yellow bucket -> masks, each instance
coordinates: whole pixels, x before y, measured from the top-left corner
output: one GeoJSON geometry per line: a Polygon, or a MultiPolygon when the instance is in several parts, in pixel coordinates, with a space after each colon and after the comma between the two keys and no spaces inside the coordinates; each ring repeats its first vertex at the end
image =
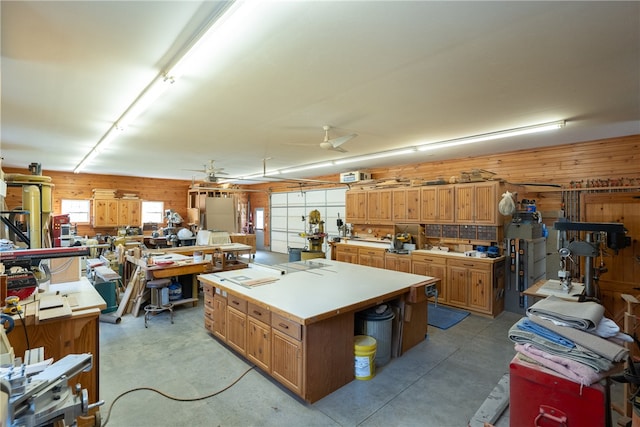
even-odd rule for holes
{"type": "Polygon", "coordinates": [[[355,367],[355,377],[359,380],[369,380],[375,376],[375,357],[377,345],[375,338],[364,335],[356,335],[354,339],[355,367]]]}

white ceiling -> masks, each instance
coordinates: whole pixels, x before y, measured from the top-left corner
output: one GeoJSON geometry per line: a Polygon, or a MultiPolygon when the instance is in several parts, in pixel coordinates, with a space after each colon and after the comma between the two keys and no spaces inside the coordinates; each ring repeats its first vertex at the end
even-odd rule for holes
{"type": "MultiPolygon", "coordinates": [[[[563,119],[568,126],[557,131],[443,150],[310,171],[288,176],[307,177],[394,164],[426,162],[640,133],[640,2],[594,2],[263,1],[253,16],[195,70],[183,75],[84,171],[88,173],[183,179],[203,176],[184,169],[199,169],[212,158],[232,176],[260,173],[264,157],[271,170],[563,119]],[[323,125],[332,125],[331,138],[355,132],[360,135],[344,145],[348,154],[324,150],[318,146],[324,136],[323,125]]],[[[1,1],[2,93],[1,147],[4,166],[27,168],[31,162],[41,163],[43,171],[72,171],[132,102],[217,8],[221,2],[163,1],[1,1]]]]}

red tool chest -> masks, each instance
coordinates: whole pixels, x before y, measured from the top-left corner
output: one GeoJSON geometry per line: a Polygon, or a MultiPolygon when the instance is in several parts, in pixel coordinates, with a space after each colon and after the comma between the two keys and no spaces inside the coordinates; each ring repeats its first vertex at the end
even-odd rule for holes
{"type": "Polygon", "coordinates": [[[511,427],[539,426],[544,427],[550,426],[559,427],[605,426],[608,407],[605,387],[601,384],[597,383],[590,386],[582,386],[546,368],[525,363],[514,357],[510,364],[510,389],[509,418],[511,427]]]}

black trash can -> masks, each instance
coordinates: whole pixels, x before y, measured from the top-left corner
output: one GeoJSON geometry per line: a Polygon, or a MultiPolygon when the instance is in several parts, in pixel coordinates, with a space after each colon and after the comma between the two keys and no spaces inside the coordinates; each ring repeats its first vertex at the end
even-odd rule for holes
{"type": "Polygon", "coordinates": [[[297,248],[289,247],[289,262],[301,261],[301,254],[304,249],[305,248],[297,248]]]}

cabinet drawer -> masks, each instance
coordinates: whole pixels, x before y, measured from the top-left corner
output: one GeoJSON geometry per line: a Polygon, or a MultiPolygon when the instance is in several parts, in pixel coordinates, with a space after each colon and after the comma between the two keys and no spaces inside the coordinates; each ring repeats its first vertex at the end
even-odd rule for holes
{"type": "Polygon", "coordinates": [[[214,320],[214,309],[211,307],[205,306],[204,309],[204,313],[205,321],[207,321],[208,320],[213,322],[214,320]]]}
{"type": "Polygon", "coordinates": [[[205,295],[204,300],[205,307],[209,307],[213,309],[214,307],[214,298],[213,296],[205,295]]]}
{"type": "Polygon", "coordinates": [[[247,301],[233,295],[228,295],[227,298],[227,303],[228,307],[232,307],[237,310],[243,313],[247,313],[247,301]]]}
{"type": "Polygon", "coordinates": [[[207,285],[203,285],[203,292],[206,298],[206,296],[208,296],[213,297],[215,293],[215,290],[213,286],[207,285]]]}
{"type": "Polygon", "coordinates": [[[339,252],[348,253],[357,253],[358,249],[357,246],[341,245],[337,247],[337,251],[339,252]]]}
{"type": "Polygon", "coordinates": [[[417,261],[426,262],[432,264],[446,265],[446,258],[442,257],[428,255],[424,255],[412,254],[412,260],[417,261]]]}
{"type": "Polygon", "coordinates": [[[211,320],[205,317],[204,321],[204,325],[206,330],[212,333],[214,332],[214,327],[213,329],[214,322],[211,320]]]}
{"type": "Polygon", "coordinates": [[[473,257],[469,257],[469,260],[449,260],[449,266],[465,268],[470,268],[482,270],[491,271],[491,264],[483,262],[473,261],[473,257]]]}
{"type": "Polygon", "coordinates": [[[248,314],[252,317],[259,320],[265,324],[269,325],[271,320],[271,312],[262,307],[252,303],[248,303],[248,314]]]}
{"type": "Polygon", "coordinates": [[[384,256],[386,250],[382,249],[366,249],[360,248],[358,253],[361,255],[380,256],[384,256]]]}
{"type": "Polygon", "coordinates": [[[301,340],[302,336],[302,326],[299,324],[290,320],[286,319],[278,314],[272,313],[271,320],[271,326],[289,336],[298,340],[301,340]]]}

